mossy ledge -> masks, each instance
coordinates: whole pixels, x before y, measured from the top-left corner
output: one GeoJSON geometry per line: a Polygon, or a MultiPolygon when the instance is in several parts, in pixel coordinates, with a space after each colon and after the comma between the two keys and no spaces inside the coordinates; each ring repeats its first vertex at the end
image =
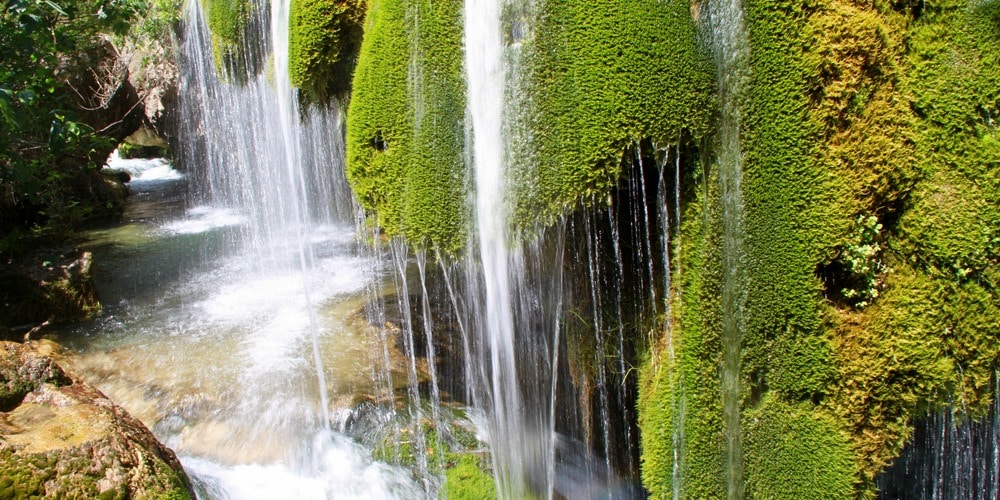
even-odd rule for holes
{"type": "Polygon", "coordinates": [[[590,200],[603,198],[622,181],[622,158],[630,147],[649,139],[657,148],[681,142],[682,135],[697,141],[711,129],[715,97],[714,72],[705,52],[698,46],[697,28],[690,15],[690,4],[684,1],[624,0],[597,4],[579,0],[550,0],[539,3],[538,12],[525,12],[536,20],[527,22],[512,14],[507,17],[510,23],[528,23],[519,30],[525,33],[522,40],[512,40],[524,57],[520,60],[525,76],[520,99],[526,133],[515,134],[513,170],[515,224],[522,226],[551,222],[590,200]]]}
{"type": "Polygon", "coordinates": [[[347,176],[360,203],[375,215],[376,222],[388,235],[403,237],[416,246],[432,245],[445,251],[455,251],[464,244],[468,217],[464,148],[465,134],[465,87],[462,60],[462,2],[458,0],[433,1],[371,0],[365,19],[364,35],[352,84],[352,95],[347,121],[347,176]]]}
{"type": "MultiPolygon", "coordinates": [[[[601,199],[622,180],[621,159],[630,147],[649,138],[660,147],[679,142],[682,136],[699,138],[711,128],[714,90],[711,66],[699,45],[687,2],[635,0],[597,8],[589,1],[557,0],[543,3],[536,13],[527,3],[515,2],[504,12],[505,32],[512,33],[506,55],[517,76],[508,95],[508,130],[515,225],[523,228],[548,223],[586,203],[601,199]]],[[[415,245],[431,244],[450,252],[465,245],[469,212],[463,60],[460,1],[432,3],[377,0],[369,3],[364,38],[353,82],[348,124],[348,175],[362,204],[374,214],[379,224],[389,235],[402,236],[415,245]]]]}
{"type": "Polygon", "coordinates": [[[261,67],[263,54],[253,46],[253,41],[250,37],[259,22],[259,7],[254,0],[200,0],[202,4],[212,39],[213,54],[216,70],[219,75],[236,82],[244,82],[249,75],[256,74],[261,67]]]}

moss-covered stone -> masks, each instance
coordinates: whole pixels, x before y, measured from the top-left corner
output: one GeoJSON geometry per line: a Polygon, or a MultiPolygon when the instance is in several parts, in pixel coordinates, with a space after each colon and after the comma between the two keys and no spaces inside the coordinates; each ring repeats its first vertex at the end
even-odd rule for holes
{"type": "MultiPolygon", "coordinates": [[[[956,0],[931,5],[888,2],[748,0],[744,4],[750,51],[738,98],[743,166],[745,298],[742,310],[741,380],[747,493],[756,496],[812,496],[815,487],[842,496],[873,494],[873,478],[904,445],[914,411],[959,403],[975,412],[989,402],[989,381],[1000,360],[1000,315],[996,293],[1000,255],[1000,137],[995,123],[1000,112],[1000,8],[995,0],[970,4],[956,0]],[[773,442],[783,432],[820,449],[828,460],[819,464],[794,442],[773,442]],[[782,484],[769,466],[795,480],[782,484]],[[815,484],[801,479],[816,470],[815,484]],[[857,301],[847,291],[866,294],[857,301]]],[[[719,498],[725,490],[720,379],[724,234],[718,167],[711,151],[715,111],[713,73],[699,34],[700,8],[687,3],[632,1],[604,5],[568,0],[511,3],[505,14],[513,76],[508,123],[516,226],[548,223],[583,204],[601,200],[621,181],[623,151],[647,138],[657,145],[681,142],[687,153],[700,147],[704,154],[683,163],[681,231],[672,242],[672,316],[643,368],[640,413],[643,481],[654,497],[719,498]]],[[[459,2],[431,5],[375,0],[369,6],[348,121],[349,174],[359,196],[389,234],[455,251],[464,244],[468,217],[464,145],[464,107],[459,2]]]]}
{"type": "Polygon", "coordinates": [[[450,454],[445,474],[445,482],[439,497],[449,499],[467,499],[472,500],[496,497],[496,485],[489,468],[484,465],[482,459],[474,454],[450,454]]]}
{"type": "Polygon", "coordinates": [[[683,256],[675,270],[678,277],[672,291],[674,316],[669,319],[670,339],[664,338],[653,351],[649,363],[642,371],[639,411],[639,423],[642,436],[642,480],[653,498],[673,498],[675,492],[690,498],[722,498],[725,492],[723,457],[721,383],[720,377],[722,309],[720,299],[723,280],[721,233],[721,195],[717,172],[702,160],[685,180],[695,188],[690,191],[692,196],[683,208],[683,222],[678,246],[674,248],[674,257],[683,256]]]}
{"type": "Polygon", "coordinates": [[[699,139],[710,129],[714,106],[714,83],[712,67],[704,51],[700,49],[688,1],[631,0],[601,3],[578,0],[552,0],[540,3],[534,21],[528,21],[521,48],[526,81],[522,90],[527,107],[528,147],[514,145],[514,150],[529,157],[513,163],[514,171],[509,177],[515,183],[515,219],[520,226],[549,222],[575,208],[580,201],[599,199],[621,182],[621,160],[628,147],[646,138],[661,146],[679,143],[683,131],[699,139]]]}
{"type": "MultiPolygon", "coordinates": [[[[677,142],[683,132],[699,137],[710,128],[713,93],[711,67],[698,45],[688,3],[638,0],[596,8],[589,1],[545,1],[537,13],[520,4],[509,6],[504,19],[511,37],[507,53],[513,74],[506,113],[508,136],[513,152],[509,157],[516,225],[523,227],[550,221],[614,188],[621,180],[621,159],[627,148],[645,138],[661,145],[677,142]]],[[[353,85],[352,103],[348,119],[348,174],[364,205],[376,212],[380,224],[391,234],[402,235],[417,244],[425,239],[452,250],[463,244],[467,217],[465,158],[465,100],[461,30],[457,29],[461,11],[459,2],[405,5],[396,1],[383,0],[370,4],[364,41],[353,85]]]]}
{"type": "Polygon", "coordinates": [[[333,97],[346,98],[348,92],[362,38],[365,3],[361,0],[293,0],[290,7],[289,32],[289,75],[292,85],[298,88],[309,101],[322,103],[333,97]]]}
{"type": "Polygon", "coordinates": [[[353,90],[347,123],[347,175],[360,202],[375,214],[378,224],[390,235],[404,237],[414,245],[432,244],[446,251],[453,251],[464,244],[468,214],[464,150],[465,132],[465,88],[462,61],[461,2],[456,0],[407,2],[399,0],[373,0],[369,5],[365,23],[365,33],[353,81],[353,90]]]}
{"type": "Polygon", "coordinates": [[[248,36],[254,14],[254,4],[249,0],[200,0],[205,11],[208,25],[212,38],[213,55],[217,71],[220,75],[239,81],[246,78],[248,71],[248,64],[255,62],[258,55],[249,54],[248,36]]]}
{"type": "Polygon", "coordinates": [[[769,396],[757,407],[745,412],[743,428],[745,433],[744,452],[747,498],[787,498],[840,499],[852,497],[855,480],[854,460],[848,436],[838,428],[836,420],[807,404],[789,405],[769,396]]]}
{"type": "Polygon", "coordinates": [[[146,427],[89,385],[69,377],[44,353],[46,345],[26,345],[0,342],[0,377],[7,379],[5,385],[19,387],[20,398],[10,399],[0,410],[0,497],[21,499],[42,497],[122,499],[131,498],[158,499],[177,499],[194,498],[190,483],[174,453],[160,444],[146,427]]]}

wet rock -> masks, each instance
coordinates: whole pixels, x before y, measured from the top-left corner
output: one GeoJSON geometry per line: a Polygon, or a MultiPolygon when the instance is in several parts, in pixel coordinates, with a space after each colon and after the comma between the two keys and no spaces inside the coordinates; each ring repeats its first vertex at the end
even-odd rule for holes
{"type": "Polygon", "coordinates": [[[55,322],[88,319],[100,314],[101,308],[91,274],[92,256],[90,252],[68,249],[33,252],[18,259],[8,261],[0,272],[0,340],[22,340],[44,325],[55,322]]]}
{"type": "Polygon", "coordinates": [[[161,444],[145,426],[111,401],[95,388],[66,374],[44,351],[46,344],[0,342],[0,477],[0,498],[27,498],[38,496],[71,498],[192,498],[190,482],[173,452],[161,444]]]}

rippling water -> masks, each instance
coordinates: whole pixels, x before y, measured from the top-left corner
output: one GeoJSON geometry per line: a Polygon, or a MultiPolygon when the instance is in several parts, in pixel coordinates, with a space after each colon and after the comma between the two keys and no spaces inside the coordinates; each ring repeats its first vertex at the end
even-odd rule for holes
{"type": "Polygon", "coordinates": [[[310,340],[310,305],[314,308],[333,415],[348,415],[353,400],[375,394],[373,371],[382,352],[362,314],[371,286],[384,278],[381,265],[357,246],[355,228],[330,224],[299,228],[316,259],[304,275],[299,266],[297,241],[290,241],[287,249],[278,244],[269,254],[244,253],[231,236],[247,219],[234,207],[184,206],[184,176],[163,160],[112,160],[111,167],[131,172],[131,200],[122,224],[85,235],[97,261],[95,273],[105,312],[101,319],[64,333],[60,339],[74,354],[69,361],[75,369],[148,425],[180,458],[204,498],[414,498],[424,494],[410,470],[373,460],[372,451],[349,436],[329,430],[322,420],[310,340]]]}

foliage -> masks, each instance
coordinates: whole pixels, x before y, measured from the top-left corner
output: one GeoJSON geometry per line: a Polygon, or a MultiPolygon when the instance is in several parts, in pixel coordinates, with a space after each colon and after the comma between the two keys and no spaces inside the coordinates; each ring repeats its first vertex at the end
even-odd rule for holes
{"type": "Polygon", "coordinates": [[[350,82],[362,37],[364,10],[364,2],[360,0],[293,0],[290,7],[289,34],[289,72],[292,84],[298,88],[309,101],[324,102],[333,97],[345,98],[350,88],[350,82]]]}
{"type": "Polygon", "coordinates": [[[86,55],[102,52],[105,42],[103,35],[124,35],[142,5],[138,0],[94,0],[67,2],[40,0],[16,0],[6,3],[0,15],[0,44],[5,48],[0,55],[0,112],[3,126],[0,130],[0,219],[5,231],[16,225],[24,227],[46,223],[68,225],[89,215],[94,207],[88,205],[88,194],[101,187],[90,184],[82,194],[75,187],[99,168],[114,145],[113,139],[86,123],[83,107],[70,81],[75,75],[87,73],[91,68],[84,68],[93,58],[86,55]]]}
{"type": "Polygon", "coordinates": [[[883,227],[874,216],[858,216],[856,221],[857,225],[851,243],[842,250],[842,257],[846,264],[847,271],[852,275],[852,282],[853,286],[842,290],[842,294],[856,307],[863,307],[878,298],[880,290],[884,287],[885,275],[889,270],[881,259],[882,244],[878,241],[883,227]]]}

